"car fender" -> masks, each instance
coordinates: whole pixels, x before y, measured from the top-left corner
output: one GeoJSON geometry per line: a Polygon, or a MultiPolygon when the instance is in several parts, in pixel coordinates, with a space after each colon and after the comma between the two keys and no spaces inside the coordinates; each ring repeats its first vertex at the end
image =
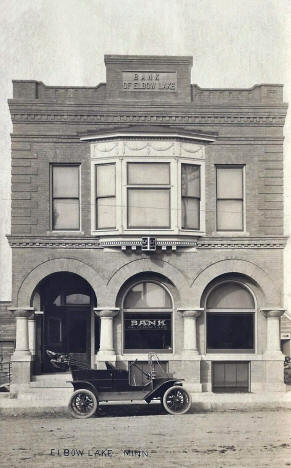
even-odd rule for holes
{"type": "Polygon", "coordinates": [[[172,379],[171,380],[167,380],[167,381],[162,383],[149,392],[145,395],[144,399],[148,404],[154,398],[160,397],[164,394],[167,389],[175,385],[179,385],[182,386],[182,382],[180,380],[172,379]]]}
{"type": "Polygon", "coordinates": [[[79,380],[81,381],[70,381],[74,388],[74,392],[76,390],[82,389],[86,389],[90,390],[96,395],[98,394],[98,390],[91,382],[87,381],[79,380]]]}

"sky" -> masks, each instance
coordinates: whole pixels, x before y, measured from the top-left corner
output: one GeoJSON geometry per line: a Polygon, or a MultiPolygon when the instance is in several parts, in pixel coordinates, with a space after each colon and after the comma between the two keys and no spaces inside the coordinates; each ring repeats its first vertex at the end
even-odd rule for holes
{"type": "MultiPolygon", "coordinates": [[[[0,301],[9,300],[11,295],[11,253],[5,235],[10,232],[10,135],[12,127],[6,100],[12,97],[12,79],[39,80],[48,85],[71,86],[93,86],[105,81],[104,54],[159,55],[193,55],[192,82],[202,87],[247,88],[259,83],[284,83],[284,102],[291,102],[291,0],[0,0],[1,15],[0,22],[0,172],[0,301]]],[[[285,234],[291,236],[291,120],[289,111],[285,128],[285,234]]],[[[289,240],[285,255],[285,295],[284,304],[291,314],[291,240],[289,240]]]]}

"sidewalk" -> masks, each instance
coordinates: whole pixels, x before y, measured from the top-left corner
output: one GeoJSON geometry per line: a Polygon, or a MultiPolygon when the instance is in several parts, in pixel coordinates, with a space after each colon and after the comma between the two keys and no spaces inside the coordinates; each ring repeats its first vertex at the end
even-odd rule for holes
{"type": "MultiPolygon", "coordinates": [[[[264,410],[291,409],[291,391],[287,392],[267,392],[263,394],[241,393],[213,393],[209,392],[201,393],[192,393],[192,413],[203,411],[221,411],[232,410],[243,411],[264,410]]],[[[53,398],[46,398],[45,396],[37,395],[33,398],[23,398],[23,394],[20,398],[10,398],[10,393],[0,393],[0,415],[13,415],[56,414],[61,415],[68,414],[67,406],[71,393],[70,389],[66,388],[53,398]]],[[[126,401],[122,402],[110,402],[108,403],[102,402],[101,405],[129,405],[134,406],[147,405],[146,403],[138,401],[126,401]]],[[[151,405],[156,405],[160,403],[152,401],[151,405]]]]}

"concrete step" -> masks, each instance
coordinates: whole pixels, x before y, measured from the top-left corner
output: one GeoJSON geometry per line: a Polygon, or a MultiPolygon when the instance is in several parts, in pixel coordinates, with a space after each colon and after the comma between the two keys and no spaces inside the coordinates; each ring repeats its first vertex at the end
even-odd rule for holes
{"type": "Polygon", "coordinates": [[[72,384],[68,381],[40,381],[38,382],[30,382],[30,388],[35,388],[39,389],[44,388],[72,388],[72,384]]]}
{"type": "Polygon", "coordinates": [[[20,392],[17,397],[18,400],[42,401],[54,400],[55,401],[68,403],[70,397],[73,392],[73,388],[72,386],[69,388],[45,388],[47,387],[39,388],[30,388],[29,390],[20,392]]]}
{"type": "Polygon", "coordinates": [[[45,374],[34,376],[33,375],[32,380],[30,383],[30,387],[33,388],[72,388],[70,381],[72,381],[72,376],[70,372],[65,373],[45,374]]]}
{"type": "Polygon", "coordinates": [[[58,372],[60,373],[41,374],[32,376],[32,381],[36,382],[49,381],[57,381],[64,380],[64,381],[73,379],[72,378],[72,376],[71,372],[58,372]]]}

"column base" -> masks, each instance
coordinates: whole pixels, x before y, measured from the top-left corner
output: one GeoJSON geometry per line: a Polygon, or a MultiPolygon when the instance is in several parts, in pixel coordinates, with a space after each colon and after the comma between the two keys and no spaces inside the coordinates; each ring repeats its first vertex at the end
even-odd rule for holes
{"type": "Polygon", "coordinates": [[[183,350],[181,356],[183,360],[201,360],[201,356],[198,352],[197,350],[183,350]]]}
{"type": "Polygon", "coordinates": [[[279,350],[277,351],[266,351],[263,355],[263,359],[269,361],[284,361],[285,357],[281,351],[279,350]]]}
{"type": "Polygon", "coordinates": [[[30,351],[27,351],[15,350],[11,357],[11,362],[29,362],[33,359],[32,358],[30,351]]]}
{"type": "Polygon", "coordinates": [[[200,393],[203,391],[202,388],[202,384],[200,383],[195,382],[190,380],[186,380],[183,385],[190,393],[200,393]]]}
{"type": "Polygon", "coordinates": [[[31,360],[24,360],[20,361],[12,360],[11,365],[12,363],[12,376],[11,381],[12,385],[25,385],[30,383],[31,379],[31,360]]]}
{"type": "Polygon", "coordinates": [[[112,362],[116,362],[117,358],[117,357],[114,351],[108,350],[103,350],[105,351],[100,350],[95,356],[95,363],[103,362],[107,361],[112,362]]]}

